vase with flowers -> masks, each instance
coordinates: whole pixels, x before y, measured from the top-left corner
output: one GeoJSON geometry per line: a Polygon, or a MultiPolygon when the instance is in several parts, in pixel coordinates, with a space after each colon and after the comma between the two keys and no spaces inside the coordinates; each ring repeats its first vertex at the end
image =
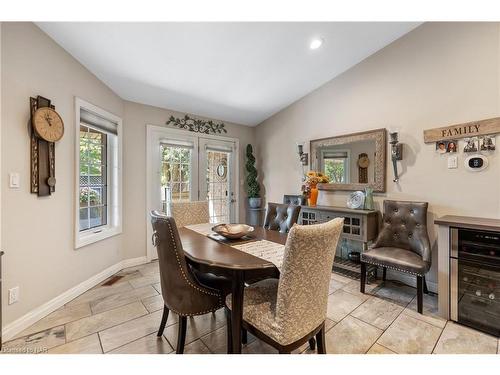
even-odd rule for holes
{"type": "Polygon", "coordinates": [[[318,197],[318,193],[319,193],[317,185],[320,183],[329,183],[329,177],[324,174],[320,172],[313,171],[309,171],[306,176],[305,181],[302,187],[302,191],[304,196],[308,199],[308,206],[316,206],[318,197]]]}

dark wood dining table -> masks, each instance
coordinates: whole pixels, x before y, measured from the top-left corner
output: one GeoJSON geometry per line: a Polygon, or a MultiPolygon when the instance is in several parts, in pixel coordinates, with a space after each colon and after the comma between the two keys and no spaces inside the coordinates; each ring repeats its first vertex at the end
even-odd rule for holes
{"type": "MultiPolygon", "coordinates": [[[[228,353],[241,354],[241,340],[244,288],[246,282],[266,278],[279,277],[279,269],[271,262],[239,250],[230,246],[239,242],[220,242],[210,238],[206,235],[199,233],[187,228],[178,228],[185,255],[188,261],[202,271],[229,278],[232,282],[231,311],[232,348],[228,348],[228,353]]],[[[261,227],[255,227],[251,235],[251,241],[265,240],[285,245],[287,235],[275,231],[267,230],[261,227]]]]}

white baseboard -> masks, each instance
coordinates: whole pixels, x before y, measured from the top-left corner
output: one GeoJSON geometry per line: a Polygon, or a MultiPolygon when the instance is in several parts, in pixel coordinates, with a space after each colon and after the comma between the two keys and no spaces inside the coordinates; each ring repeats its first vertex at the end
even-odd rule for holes
{"type": "Polygon", "coordinates": [[[5,326],[2,332],[2,340],[5,341],[12,339],[18,334],[38,321],[59,308],[116,273],[125,268],[131,267],[142,264],[147,263],[146,257],[135,258],[124,260],[109,267],[58,296],[31,311],[5,326]]]}

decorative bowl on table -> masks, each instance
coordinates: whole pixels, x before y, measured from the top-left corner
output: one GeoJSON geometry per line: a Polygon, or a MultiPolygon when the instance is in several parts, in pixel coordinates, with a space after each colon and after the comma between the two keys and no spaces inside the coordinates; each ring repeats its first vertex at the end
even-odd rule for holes
{"type": "Polygon", "coordinates": [[[220,224],[213,227],[212,231],[226,238],[231,239],[239,239],[250,233],[254,231],[254,227],[244,224],[220,224]]]}

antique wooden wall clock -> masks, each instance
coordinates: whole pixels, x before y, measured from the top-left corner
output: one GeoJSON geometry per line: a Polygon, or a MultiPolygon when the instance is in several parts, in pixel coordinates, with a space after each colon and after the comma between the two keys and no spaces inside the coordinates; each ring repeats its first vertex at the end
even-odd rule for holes
{"type": "Polygon", "coordinates": [[[366,153],[363,153],[359,154],[357,163],[358,165],[359,183],[368,183],[368,167],[370,162],[367,154],[366,153]]]}
{"type": "Polygon", "coordinates": [[[37,98],[30,98],[30,107],[31,119],[30,123],[31,151],[31,192],[39,195],[37,196],[48,196],[54,192],[56,183],[55,174],[55,142],[59,141],[64,134],[64,124],[62,119],[56,111],[50,100],[39,95],[37,98]]]}

